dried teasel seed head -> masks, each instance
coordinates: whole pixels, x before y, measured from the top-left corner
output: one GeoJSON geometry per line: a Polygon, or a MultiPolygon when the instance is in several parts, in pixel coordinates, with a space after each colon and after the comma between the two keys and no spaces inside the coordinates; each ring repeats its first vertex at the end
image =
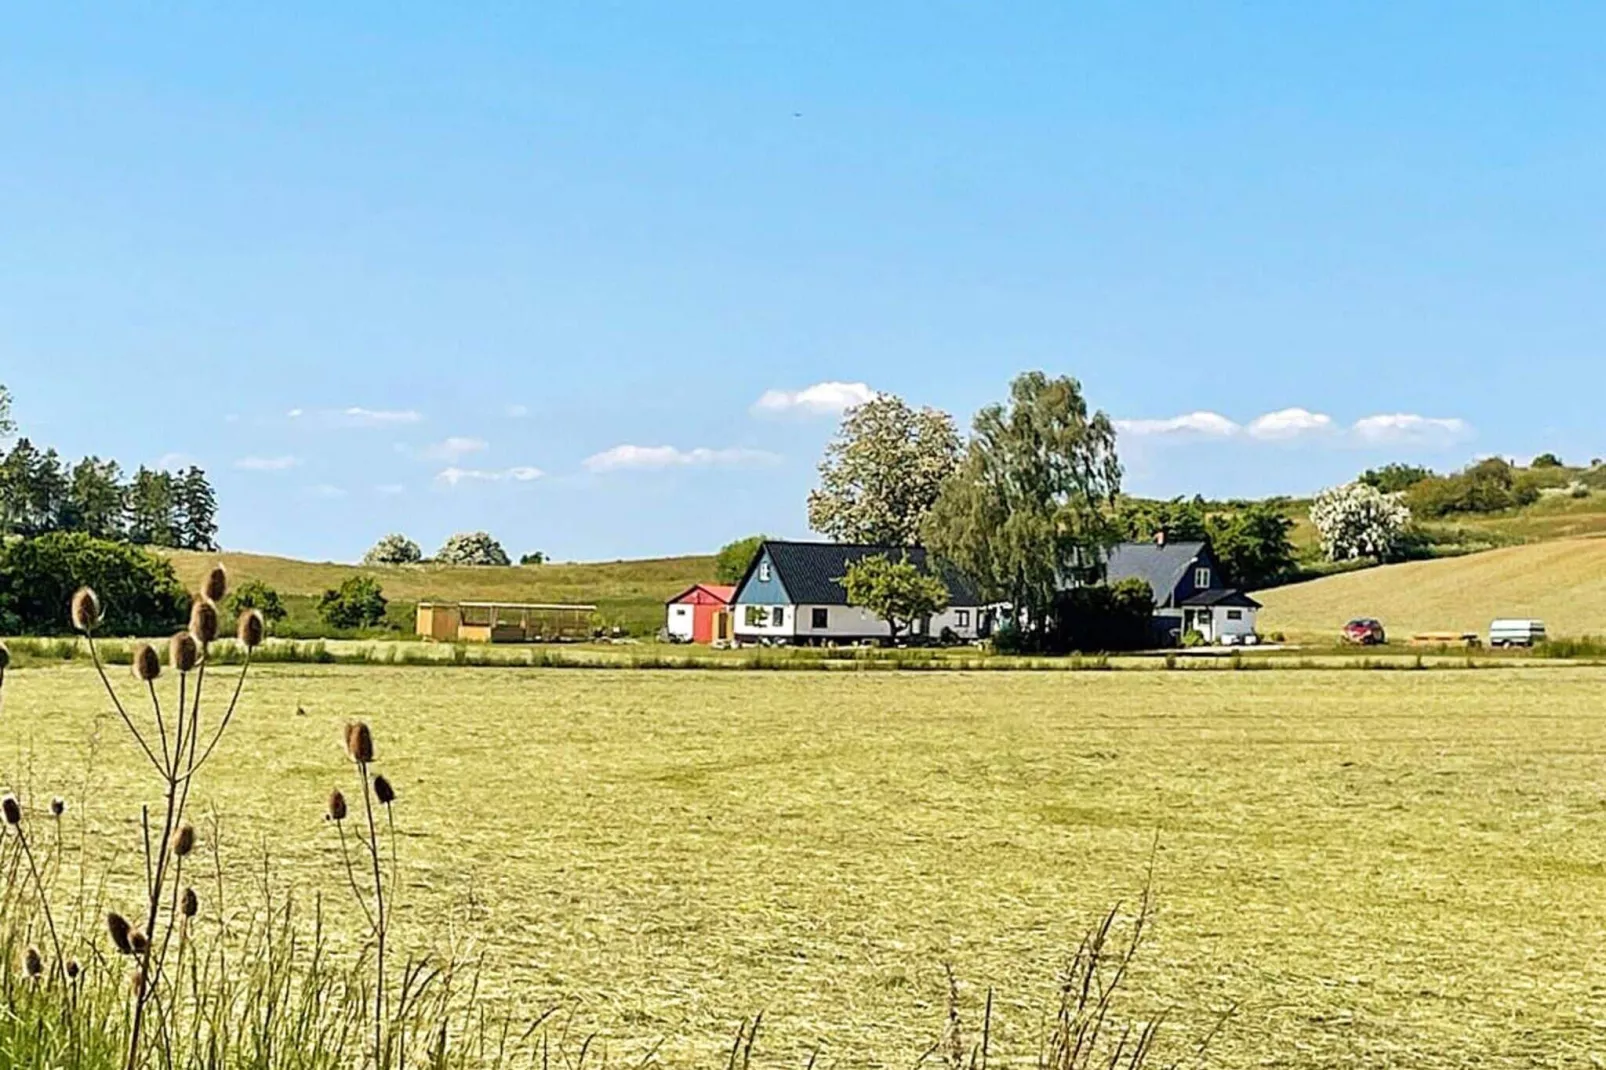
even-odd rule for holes
{"type": "Polygon", "coordinates": [[[25,974],[30,978],[38,978],[43,972],[43,962],[38,948],[29,946],[25,951],[23,964],[25,974]]]}
{"type": "Polygon", "coordinates": [[[253,649],[261,645],[265,636],[265,619],[260,611],[254,608],[243,611],[239,616],[237,628],[237,637],[240,643],[248,649],[253,649]]]}
{"type": "Polygon", "coordinates": [[[373,788],[376,799],[383,805],[389,805],[394,801],[396,794],[394,789],[386,777],[382,774],[375,777],[373,783],[373,788]]]}
{"type": "Polygon", "coordinates": [[[50,810],[53,817],[60,817],[64,814],[66,807],[66,803],[64,799],[58,795],[52,798],[50,805],[50,810]]]}
{"type": "Polygon", "coordinates": [[[199,652],[195,639],[187,632],[179,632],[171,638],[169,646],[170,663],[179,672],[186,673],[194,669],[198,660],[199,652]]]}
{"type": "Polygon", "coordinates": [[[78,589],[72,597],[70,604],[70,621],[75,630],[86,633],[94,629],[101,621],[101,605],[98,597],[92,589],[86,586],[78,589]]]}
{"type": "Polygon", "coordinates": [[[21,823],[23,814],[20,803],[14,795],[7,794],[0,802],[0,811],[3,815],[5,821],[8,825],[16,826],[21,823]]]}
{"type": "Polygon", "coordinates": [[[374,748],[371,730],[367,724],[361,721],[348,723],[345,732],[345,744],[348,755],[355,763],[366,764],[374,760],[374,748]]]}
{"type": "Polygon", "coordinates": [[[143,682],[152,682],[160,676],[161,670],[160,658],[156,650],[148,643],[139,643],[135,649],[132,663],[135,676],[143,682]]]}
{"type": "Polygon", "coordinates": [[[192,604],[189,631],[197,643],[204,646],[216,640],[219,632],[219,614],[216,604],[206,598],[196,598],[192,604]]]}
{"type": "Polygon", "coordinates": [[[193,887],[187,887],[183,894],[181,902],[181,914],[187,918],[193,918],[198,912],[198,897],[193,887]]]}
{"type": "Polygon", "coordinates": [[[202,592],[206,598],[215,603],[222,602],[227,590],[227,576],[225,568],[221,564],[217,564],[209,571],[202,588],[202,592]]]}
{"type": "Polygon", "coordinates": [[[109,935],[116,949],[122,954],[133,954],[130,923],[120,914],[113,912],[107,914],[107,927],[109,935]]]}
{"type": "Polygon", "coordinates": [[[340,790],[336,789],[331,791],[328,801],[327,815],[328,819],[337,822],[343,821],[346,817],[348,812],[346,800],[340,790]]]}
{"type": "Polygon", "coordinates": [[[181,858],[188,856],[194,849],[196,842],[196,834],[193,826],[189,824],[183,824],[179,829],[174,840],[172,849],[175,856],[181,858]]]}
{"type": "Polygon", "coordinates": [[[144,955],[147,951],[149,947],[149,942],[147,937],[143,931],[139,930],[133,930],[129,935],[129,943],[132,953],[136,955],[144,955]]]}
{"type": "Polygon", "coordinates": [[[74,959],[68,961],[65,966],[65,971],[69,980],[76,980],[82,971],[82,967],[78,961],[74,959]]]}

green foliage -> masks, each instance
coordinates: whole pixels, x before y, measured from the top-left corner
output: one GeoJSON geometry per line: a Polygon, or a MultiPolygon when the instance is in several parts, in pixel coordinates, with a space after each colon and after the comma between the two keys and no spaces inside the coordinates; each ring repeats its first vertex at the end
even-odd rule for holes
{"type": "Polygon", "coordinates": [[[547,555],[541,551],[532,551],[521,555],[518,563],[522,566],[536,566],[545,564],[547,560],[547,555]]]}
{"type": "Polygon", "coordinates": [[[1009,405],[990,405],[977,415],[965,457],[956,473],[947,481],[925,527],[926,545],[964,572],[989,600],[1007,602],[1026,613],[1027,626],[1040,636],[1048,627],[1055,598],[1068,578],[1087,574],[1122,534],[1109,515],[1121,485],[1114,427],[1104,412],[1090,413],[1077,380],[1030,372],[1013,380],[1009,405]]]}
{"type": "Polygon", "coordinates": [[[1292,573],[1296,566],[1296,556],[1290,537],[1294,523],[1278,509],[1268,504],[1257,503],[1230,513],[1209,518],[1208,532],[1213,550],[1230,584],[1252,590],[1272,585],[1292,573]]]}
{"type": "Polygon", "coordinates": [[[1202,647],[1207,644],[1205,638],[1201,632],[1195,629],[1190,629],[1182,635],[1180,642],[1181,646],[1189,649],[1202,647]]]}
{"type": "Polygon", "coordinates": [[[864,608],[889,623],[894,639],[908,629],[914,622],[940,612],[948,606],[949,591],[941,579],[919,568],[905,556],[895,562],[884,555],[871,555],[850,563],[842,580],[850,605],[864,608]]]}
{"type": "Polygon", "coordinates": [[[94,456],[84,458],[72,470],[68,496],[69,515],[64,526],[70,530],[79,530],[98,538],[118,540],[126,537],[126,492],[122,482],[121,469],[115,461],[104,461],[94,456]]]}
{"type": "Polygon", "coordinates": [[[422,551],[418,544],[401,533],[391,533],[381,538],[364,556],[363,564],[372,566],[379,565],[401,565],[418,563],[422,558],[422,551]]]}
{"type": "Polygon", "coordinates": [[[257,609],[270,626],[278,624],[285,619],[288,613],[278,592],[259,580],[249,580],[237,585],[227,598],[227,607],[231,615],[236,616],[248,609],[257,609]]]}
{"type": "Polygon", "coordinates": [[[1172,540],[1197,540],[1209,537],[1208,523],[1210,515],[1202,498],[1196,497],[1190,500],[1179,497],[1168,501],[1154,501],[1134,499],[1122,499],[1115,509],[1115,520],[1127,539],[1146,542],[1162,531],[1172,540]]]}
{"type": "Polygon", "coordinates": [[[387,601],[377,580],[365,575],[353,575],[344,580],[337,589],[326,590],[318,602],[318,612],[321,619],[331,627],[343,629],[371,628],[379,626],[385,620],[387,601]]]}
{"type": "Polygon", "coordinates": [[[0,632],[51,635],[70,632],[66,608],[77,587],[91,585],[100,596],[105,619],[101,631],[109,635],[156,635],[171,631],[184,621],[189,602],[169,562],[143,549],[71,532],[55,532],[15,541],[0,548],[0,632]]]}
{"type": "Polygon", "coordinates": [[[1134,650],[1154,646],[1152,627],[1154,604],[1152,591],[1145,581],[1133,578],[1110,585],[1084,585],[1063,592],[1055,602],[1053,625],[1047,637],[1046,653],[1134,650]]]}
{"type": "Polygon", "coordinates": [[[9,391],[4,385],[0,383],[0,438],[8,438],[15,430],[15,425],[11,417],[12,398],[9,391]]]}
{"type": "Polygon", "coordinates": [[[1503,511],[1534,503],[1540,496],[1539,482],[1528,473],[1521,473],[1502,458],[1488,458],[1454,475],[1430,478],[1413,486],[1406,494],[1406,501],[1415,516],[1426,518],[1440,518],[1460,513],[1484,514],[1503,511]]]}
{"type": "Polygon", "coordinates": [[[1531,468],[1557,468],[1564,467],[1563,463],[1559,457],[1554,452],[1545,452],[1535,457],[1531,463],[1531,468]]]}
{"type": "Polygon", "coordinates": [[[742,579],[767,536],[760,534],[730,542],[720,549],[715,560],[715,573],[717,582],[724,584],[736,584],[742,579]]]}
{"type": "Polygon", "coordinates": [[[449,537],[434,557],[438,563],[453,565],[490,566],[507,566],[511,564],[509,556],[499,543],[485,531],[469,533],[460,533],[449,537]]]}
{"type": "Polygon", "coordinates": [[[839,542],[902,546],[917,543],[924,519],[959,460],[960,442],[952,417],[933,408],[914,409],[897,396],[883,394],[848,411],[819,468],[820,486],[808,496],[809,527],[839,542]]]}
{"type": "Polygon", "coordinates": [[[1430,469],[1420,466],[1401,463],[1393,463],[1367,470],[1359,478],[1359,482],[1372,486],[1385,493],[1395,493],[1403,491],[1430,478],[1435,478],[1435,474],[1430,469]]]}

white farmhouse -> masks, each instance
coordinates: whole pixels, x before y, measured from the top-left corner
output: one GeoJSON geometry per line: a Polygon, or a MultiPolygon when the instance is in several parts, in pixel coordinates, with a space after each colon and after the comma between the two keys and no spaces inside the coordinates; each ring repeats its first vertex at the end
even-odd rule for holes
{"type": "MultiPolygon", "coordinates": [[[[879,554],[896,561],[904,556],[922,570],[930,568],[924,548],[770,540],[763,543],[736,590],[732,603],[736,639],[744,643],[768,642],[801,645],[886,640],[892,635],[889,623],[868,611],[848,604],[842,581],[850,563],[879,554]]],[[[939,569],[938,574],[948,587],[950,605],[946,610],[912,626],[912,636],[941,639],[946,631],[955,640],[967,641],[985,637],[991,631],[992,615],[961,577],[939,569]]]]}

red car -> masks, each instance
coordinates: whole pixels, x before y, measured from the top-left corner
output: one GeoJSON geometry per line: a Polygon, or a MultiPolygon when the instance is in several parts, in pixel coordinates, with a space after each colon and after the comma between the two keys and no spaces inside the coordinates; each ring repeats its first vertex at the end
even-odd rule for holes
{"type": "Polygon", "coordinates": [[[1381,645],[1387,642],[1385,629],[1379,620],[1368,618],[1357,618],[1349,621],[1342,629],[1341,636],[1345,642],[1358,645],[1381,645]]]}

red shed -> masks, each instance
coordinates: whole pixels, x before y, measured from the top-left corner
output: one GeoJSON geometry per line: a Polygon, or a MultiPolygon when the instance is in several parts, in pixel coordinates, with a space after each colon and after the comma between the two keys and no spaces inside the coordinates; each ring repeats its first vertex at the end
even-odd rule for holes
{"type": "Polygon", "coordinates": [[[718,639],[731,639],[729,607],[736,590],[734,586],[706,584],[696,584],[667,602],[667,618],[666,631],[673,641],[709,644],[718,639]]]}

